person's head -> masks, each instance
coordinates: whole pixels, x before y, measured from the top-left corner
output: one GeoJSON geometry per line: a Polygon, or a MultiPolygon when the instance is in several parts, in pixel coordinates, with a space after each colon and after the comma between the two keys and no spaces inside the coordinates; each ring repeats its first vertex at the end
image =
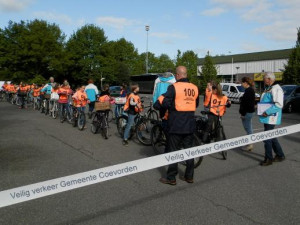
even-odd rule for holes
{"type": "Polygon", "coordinates": [[[223,96],[222,89],[221,85],[217,82],[212,82],[212,93],[218,96],[219,97],[223,96]]]}
{"type": "Polygon", "coordinates": [[[80,87],[80,91],[83,92],[84,92],[85,88],[85,86],[83,85],[80,87]]]}
{"type": "Polygon", "coordinates": [[[106,83],[103,87],[103,91],[105,91],[109,90],[109,85],[107,84],[106,83]]]}
{"type": "Polygon", "coordinates": [[[207,89],[211,91],[212,89],[212,81],[209,81],[207,84],[207,89]]]}
{"type": "Polygon", "coordinates": [[[93,79],[89,79],[88,82],[88,84],[90,84],[94,83],[93,79]]]}
{"type": "Polygon", "coordinates": [[[185,78],[187,78],[187,70],[185,66],[179,66],[176,68],[176,72],[175,79],[178,80],[185,78]]]}
{"type": "Polygon", "coordinates": [[[54,77],[50,77],[49,80],[50,83],[54,83],[54,77]]]}
{"type": "Polygon", "coordinates": [[[65,80],[62,85],[64,87],[69,87],[69,83],[65,80]]]}
{"type": "Polygon", "coordinates": [[[59,84],[58,83],[54,83],[53,88],[54,90],[55,88],[55,90],[59,88],[59,84]]]}
{"type": "Polygon", "coordinates": [[[275,81],[275,77],[274,73],[270,72],[267,72],[265,73],[263,79],[264,77],[264,84],[267,86],[271,86],[275,81]]]}
{"type": "Polygon", "coordinates": [[[126,85],[124,83],[121,87],[122,90],[126,90],[126,85]]]}
{"type": "Polygon", "coordinates": [[[138,91],[139,93],[139,85],[137,84],[132,84],[131,87],[131,92],[137,93],[138,91]]]}
{"type": "Polygon", "coordinates": [[[243,77],[241,81],[242,83],[242,85],[245,89],[251,86],[252,88],[253,84],[253,80],[251,78],[247,77],[243,77]]]}

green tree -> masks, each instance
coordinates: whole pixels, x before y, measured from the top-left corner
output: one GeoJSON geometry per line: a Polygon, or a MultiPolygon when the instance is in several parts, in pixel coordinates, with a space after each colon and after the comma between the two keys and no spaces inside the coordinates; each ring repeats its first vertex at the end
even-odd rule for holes
{"type": "Polygon", "coordinates": [[[291,54],[288,61],[287,65],[285,65],[285,69],[283,73],[283,83],[286,84],[300,84],[300,28],[298,28],[296,45],[291,54]]]}
{"type": "Polygon", "coordinates": [[[104,30],[92,24],[89,24],[82,27],[72,34],[70,38],[66,44],[66,52],[68,59],[68,70],[65,77],[67,79],[72,83],[76,85],[85,84],[89,78],[93,78],[94,80],[99,81],[102,72],[103,74],[101,60],[103,60],[103,46],[106,42],[107,38],[105,35],[104,30]]]}
{"type": "Polygon", "coordinates": [[[51,76],[57,77],[62,73],[63,67],[62,63],[63,61],[63,49],[65,36],[57,25],[48,23],[42,20],[35,20],[26,22],[22,21],[18,23],[10,21],[7,27],[1,31],[0,40],[0,57],[1,77],[18,82],[22,80],[28,82],[38,75],[41,75],[47,79],[51,76]]]}
{"type": "Polygon", "coordinates": [[[154,60],[154,64],[152,70],[156,72],[161,73],[168,71],[170,68],[173,72],[175,68],[175,67],[174,63],[167,54],[161,54],[159,57],[154,60]]]}
{"type": "Polygon", "coordinates": [[[219,81],[219,79],[217,76],[217,70],[214,63],[212,58],[209,54],[209,52],[208,52],[204,59],[204,62],[201,69],[200,78],[200,92],[203,93],[204,93],[206,86],[208,82],[213,80],[215,81],[219,81]]]}
{"type": "Polygon", "coordinates": [[[197,76],[198,57],[197,54],[190,50],[183,53],[182,54],[180,50],[177,51],[176,66],[180,66],[181,65],[186,67],[187,69],[188,74],[188,78],[190,81],[191,82],[198,86],[199,86],[199,80],[197,76]]]}

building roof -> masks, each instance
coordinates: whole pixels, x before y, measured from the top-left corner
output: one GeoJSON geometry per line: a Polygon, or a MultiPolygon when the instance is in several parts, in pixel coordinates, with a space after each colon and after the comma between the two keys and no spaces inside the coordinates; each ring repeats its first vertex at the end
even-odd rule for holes
{"type": "MultiPolygon", "coordinates": [[[[231,63],[233,58],[234,63],[238,62],[242,62],[259,61],[267,60],[284,59],[288,59],[293,49],[284,49],[282,50],[277,50],[260,52],[241,54],[230,55],[222,56],[218,56],[212,57],[215,64],[220,64],[231,63]]],[[[200,58],[198,62],[198,65],[203,65],[204,61],[204,58],[200,58]]]]}

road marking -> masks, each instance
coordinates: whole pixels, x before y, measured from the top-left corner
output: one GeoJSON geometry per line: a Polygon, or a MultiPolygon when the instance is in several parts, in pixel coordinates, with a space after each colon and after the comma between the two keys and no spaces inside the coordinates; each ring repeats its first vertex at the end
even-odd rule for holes
{"type": "Polygon", "coordinates": [[[194,158],[212,154],[222,151],[226,151],[235,148],[247,145],[278,137],[300,132],[300,124],[284,127],[283,127],[268,131],[243,136],[222,141],[194,147],[173,152],[137,160],[123,163],[98,169],[63,177],[24,186],[2,191],[0,193],[0,208],[12,205],[63,192],[110,180],[149,170],[160,167],[194,158]]]}

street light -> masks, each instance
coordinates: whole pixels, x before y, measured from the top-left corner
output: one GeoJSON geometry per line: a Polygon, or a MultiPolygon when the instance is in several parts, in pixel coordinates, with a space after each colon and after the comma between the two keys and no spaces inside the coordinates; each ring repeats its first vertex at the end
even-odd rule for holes
{"type": "Polygon", "coordinates": [[[147,25],[146,24],[145,29],[147,33],[147,37],[146,48],[146,74],[148,74],[148,32],[150,28],[150,27],[151,26],[147,25]]]}
{"type": "Polygon", "coordinates": [[[102,84],[103,80],[104,80],[106,79],[102,77],[102,71],[101,74],[101,80],[100,78],[101,84],[101,90],[103,90],[103,85],[102,84]]]}
{"type": "Polygon", "coordinates": [[[236,79],[237,81],[238,71],[240,67],[238,66],[236,68],[237,70],[236,79]]]}

